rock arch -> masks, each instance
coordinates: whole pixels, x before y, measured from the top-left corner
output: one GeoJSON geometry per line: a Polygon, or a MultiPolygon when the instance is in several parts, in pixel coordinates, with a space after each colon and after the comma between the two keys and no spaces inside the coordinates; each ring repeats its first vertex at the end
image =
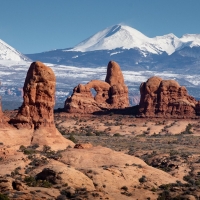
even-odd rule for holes
{"type": "Polygon", "coordinates": [[[128,89],[124,82],[124,78],[119,65],[115,62],[113,61],[109,61],[107,69],[107,73],[105,81],[97,80],[92,80],[85,85],[80,84],[74,88],[72,96],[67,98],[65,102],[65,108],[64,106],[65,111],[72,113],[92,113],[96,111],[99,111],[103,109],[111,109],[115,108],[115,109],[128,107],[129,105],[128,93],[128,89]],[[95,97],[94,98],[90,90],[92,87],[97,93],[95,97]]]}

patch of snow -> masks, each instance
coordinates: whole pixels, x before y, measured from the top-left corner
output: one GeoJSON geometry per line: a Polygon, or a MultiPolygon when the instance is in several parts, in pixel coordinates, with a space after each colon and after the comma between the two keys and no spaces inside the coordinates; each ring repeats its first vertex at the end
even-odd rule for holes
{"type": "Polygon", "coordinates": [[[111,56],[117,54],[122,53],[122,51],[117,51],[119,52],[114,52],[109,55],[111,56]]]}

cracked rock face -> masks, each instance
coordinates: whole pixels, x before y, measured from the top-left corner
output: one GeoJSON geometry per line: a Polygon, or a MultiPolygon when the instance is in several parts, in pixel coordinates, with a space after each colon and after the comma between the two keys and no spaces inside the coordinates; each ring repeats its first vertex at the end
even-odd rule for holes
{"type": "Polygon", "coordinates": [[[36,129],[42,126],[47,127],[55,126],[54,125],[53,109],[55,104],[55,91],[56,79],[54,73],[51,68],[47,67],[43,63],[39,62],[33,62],[28,70],[23,89],[24,94],[23,97],[24,100],[15,119],[14,118],[14,123],[19,126],[28,127],[36,129]]]}
{"type": "Polygon", "coordinates": [[[89,82],[85,85],[80,84],[74,88],[72,96],[67,98],[64,109],[68,112],[73,113],[92,113],[98,111],[100,111],[106,109],[121,109],[129,106],[128,91],[128,89],[124,82],[124,78],[121,70],[119,65],[115,62],[111,60],[108,64],[106,77],[105,82],[103,81],[97,80],[93,80],[89,82]],[[96,95],[94,97],[91,91],[92,88],[96,91],[96,95]]]}
{"type": "Polygon", "coordinates": [[[139,114],[144,117],[156,117],[154,116],[163,117],[186,118],[195,117],[196,115],[196,106],[198,102],[192,97],[193,96],[188,95],[187,89],[183,86],[181,86],[174,80],[163,80],[159,77],[154,76],[150,78],[145,82],[141,84],[140,89],[141,97],[139,107],[139,114]]]}

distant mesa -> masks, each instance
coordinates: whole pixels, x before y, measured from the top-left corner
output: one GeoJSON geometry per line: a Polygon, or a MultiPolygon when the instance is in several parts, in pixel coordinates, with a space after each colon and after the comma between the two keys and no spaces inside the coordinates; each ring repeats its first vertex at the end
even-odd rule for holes
{"type": "Polygon", "coordinates": [[[149,78],[147,81],[142,83],[140,87],[140,91],[141,95],[139,106],[139,115],[142,117],[163,117],[184,118],[188,118],[195,117],[198,110],[198,106],[199,104],[192,96],[188,95],[187,89],[183,86],[181,86],[174,80],[163,80],[159,77],[154,76],[154,77],[149,78]]]}
{"type": "Polygon", "coordinates": [[[91,113],[107,109],[121,109],[125,108],[129,106],[128,91],[128,89],[124,82],[124,78],[121,70],[119,65],[115,62],[111,60],[108,64],[107,69],[107,73],[105,81],[95,80],[93,80],[89,82],[85,85],[80,84],[74,88],[72,96],[67,98],[65,102],[65,105],[64,110],[70,113],[91,113]],[[91,89],[93,89],[97,92],[95,96],[92,95],[91,89]]]}

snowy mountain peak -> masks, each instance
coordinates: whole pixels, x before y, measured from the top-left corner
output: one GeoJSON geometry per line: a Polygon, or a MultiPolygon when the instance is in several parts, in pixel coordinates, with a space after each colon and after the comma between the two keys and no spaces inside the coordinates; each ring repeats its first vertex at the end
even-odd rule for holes
{"type": "Polygon", "coordinates": [[[191,47],[196,46],[200,46],[200,35],[196,34],[189,34],[185,35],[181,38],[179,38],[172,33],[161,36],[157,36],[153,38],[149,38],[137,30],[129,26],[119,24],[114,26],[106,28],[80,43],[73,48],[67,51],[79,51],[83,52],[99,50],[110,50],[118,48],[126,49],[135,48],[140,49],[144,56],[146,53],[161,54],[165,52],[169,55],[182,47],[189,46],[191,47]]]}
{"type": "Polygon", "coordinates": [[[4,60],[19,61],[24,61],[29,60],[29,59],[15,49],[6,43],[4,41],[0,40],[0,60],[4,60]]]}

